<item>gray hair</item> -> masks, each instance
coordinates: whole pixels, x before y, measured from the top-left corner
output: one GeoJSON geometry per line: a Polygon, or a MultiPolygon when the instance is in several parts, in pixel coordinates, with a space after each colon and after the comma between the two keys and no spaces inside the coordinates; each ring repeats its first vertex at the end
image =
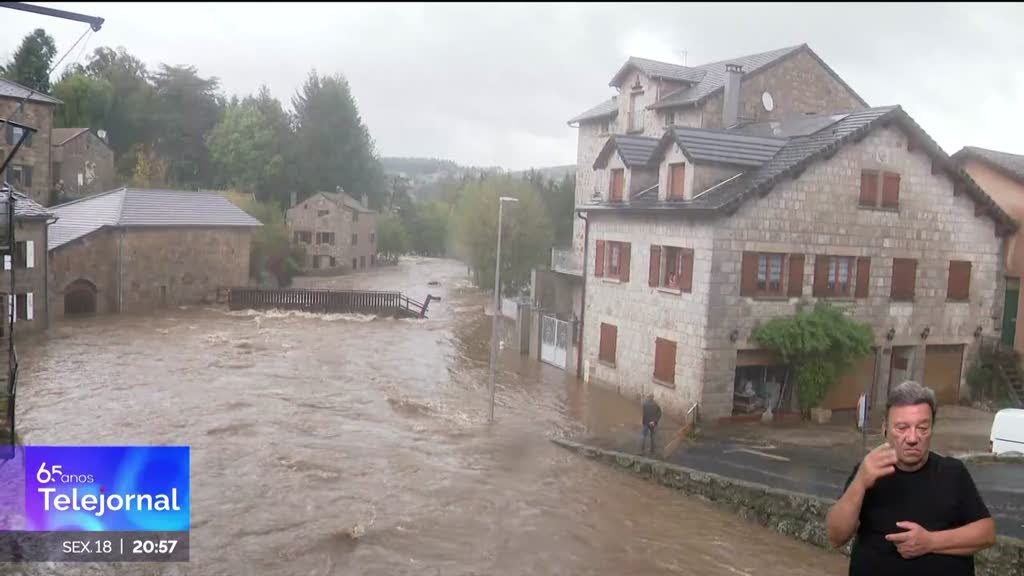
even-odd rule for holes
{"type": "Polygon", "coordinates": [[[933,390],[915,381],[908,380],[901,383],[891,390],[886,405],[886,416],[893,406],[912,406],[922,404],[927,404],[931,409],[933,422],[937,415],[937,406],[935,394],[933,390]]]}

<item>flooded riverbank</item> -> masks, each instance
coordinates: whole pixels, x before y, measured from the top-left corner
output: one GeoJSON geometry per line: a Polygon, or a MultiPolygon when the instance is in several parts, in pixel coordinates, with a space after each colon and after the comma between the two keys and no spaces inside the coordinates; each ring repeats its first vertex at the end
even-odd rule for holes
{"type": "Polygon", "coordinates": [[[346,315],[232,312],[212,307],[170,311],[159,317],[108,317],[65,323],[21,350],[22,370],[18,405],[19,431],[27,444],[187,444],[192,446],[192,561],[187,565],[60,566],[62,574],[506,574],[844,574],[843,557],[794,541],[694,500],[566,453],[546,440],[550,434],[572,434],[630,419],[636,407],[613,394],[577,382],[565,373],[513,355],[502,358],[495,426],[486,424],[489,321],[482,312],[487,297],[468,286],[464,265],[448,260],[409,260],[398,266],[340,278],[301,279],[298,285],[402,290],[415,299],[438,294],[426,320],[395,320],[346,315]]]}

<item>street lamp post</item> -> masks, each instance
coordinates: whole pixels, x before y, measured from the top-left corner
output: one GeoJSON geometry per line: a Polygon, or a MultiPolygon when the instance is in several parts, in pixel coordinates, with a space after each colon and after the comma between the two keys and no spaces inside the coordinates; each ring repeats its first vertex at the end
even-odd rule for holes
{"type": "Polygon", "coordinates": [[[498,224],[494,290],[494,307],[492,319],[491,349],[490,358],[489,391],[490,398],[489,411],[489,422],[494,422],[495,388],[496,367],[498,352],[498,326],[500,310],[500,275],[501,253],[502,221],[503,202],[519,202],[515,197],[499,197],[498,224]]]}

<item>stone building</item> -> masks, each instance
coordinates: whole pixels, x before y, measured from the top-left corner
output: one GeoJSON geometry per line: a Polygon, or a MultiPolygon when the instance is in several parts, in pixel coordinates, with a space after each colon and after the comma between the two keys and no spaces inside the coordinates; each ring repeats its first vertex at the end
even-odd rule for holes
{"type": "Polygon", "coordinates": [[[603,147],[595,160],[594,199],[578,207],[588,218],[582,351],[585,375],[632,393],[653,392],[667,409],[680,414],[698,402],[703,415],[716,418],[771,402],[776,411],[794,408],[795,396],[781,362],[759,348],[750,333],[767,319],[794,315],[800,306],[828,300],[872,327],[876,351],[833,386],[823,405],[835,409],[852,409],[863,392],[878,406],[892,383],[912,376],[935,388],[942,403],[954,403],[967,393],[963,378],[982,336],[1000,332],[1005,241],[1017,225],[899,106],[738,123],[729,129],[670,126],[660,138],[647,140],[614,139],[603,147]]]}
{"type": "Polygon", "coordinates": [[[65,201],[110,190],[115,187],[115,171],[113,151],[104,139],[95,131],[88,128],[57,128],[51,132],[53,190],[58,201],[65,201]]]}
{"type": "Polygon", "coordinates": [[[220,195],[187,191],[122,188],[66,203],[51,209],[58,219],[48,230],[51,319],[59,319],[66,315],[88,313],[143,312],[166,306],[213,302],[219,288],[247,285],[249,277],[251,233],[261,223],[220,195]]]}
{"type": "MultiPolygon", "coordinates": [[[[951,156],[1002,209],[1019,222],[1024,218],[1024,155],[1020,155],[974,147],[966,147],[951,156]]],[[[1006,281],[1001,329],[1002,343],[1024,353],[1024,326],[1018,323],[1024,303],[1020,297],[1020,282],[1024,269],[1024,232],[1017,231],[1008,242],[1005,265],[1006,281]]]]}
{"type": "MultiPolygon", "coordinates": [[[[48,325],[47,297],[49,285],[46,254],[47,244],[47,227],[53,219],[52,213],[26,196],[15,191],[13,195],[15,202],[15,243],[12,251],[3,251],[3,266],[0,272],[0,292],[3,296],[0,307],[5,303],[7,313],[0,314],[0,330],[7,334],[9,313],[13,311],[16,333],[21,334],[45,330],[48,325]],[[15,290],[11,291],[10,273],[13,266],[15,290]]],[[[6,238],[8,188],[0,186],[0,238],[6,238]]]]}
{"type": "MultiPolygon", "coordinates": [[[[599,179],[594,164],[602,150],[615,140],[624,149],[634,146],[649,149],[669,126],[713,128],[835,111],[852,111],[867,108],[867,103],[806,44],[691,67],[634,57],[628,58],[608,83],[616,93],[613,97],[574,117],[568,124],[578,128],[575,204],[580,207],[611,183],[599,179]]],[[[555,364],[582,375],[582,358],[579,354],[578,337],[584,291],[582,284],[585,219],[576,217],[572,246],[553,249],[550,270],[536,270],[535,303],[540,309],[540,317],[534,323],[541,336],[531,350],[532,355],[544,357],[543,352],[554,350],[558,358],[555,364]],[[564,341],[566,347],[545,345],[544,325],[555,342],[564,341]]],[[[657,175],[648,170],[624,170],[617,173],[617,184],[632,191],[654,184],[657,175]]]]}
{"type": "MultiPolygon", "coordinates": [[[[22,146],[2,177],[7,182],[39,204],[45,206],[51,205],[51,133],[55,109],[62,101],[45,94],[33,92],[28,88],[9,80],[0,79],[0,118],[6,118],[14,112],[25,96],[29,96],[19,113],[11,117],[12,121],[26,125],[36,130],[22,146]]],[[[10,151],[20,136],[20,130],[16,126],[0,124],[3,133],[0,137],[0,157],[10,151]]]]}
{"type": "Polygon", "coordinates": [[[287,225],[292,237],[292,242],[304,246],[306,254],[305,271],[338,272],[363,269],[375,266],[377,257],[376,214],[366,206],[365,199],[361,202],[342,192],[333,193],[320,192],[299,203],[293,202],[286,215],[287,225]]]}

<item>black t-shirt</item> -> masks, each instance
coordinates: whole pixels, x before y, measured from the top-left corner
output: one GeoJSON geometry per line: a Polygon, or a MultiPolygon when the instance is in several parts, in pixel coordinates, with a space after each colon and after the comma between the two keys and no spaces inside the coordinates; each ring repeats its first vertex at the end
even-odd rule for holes
{"type": "MultiPolygon", "coordinates": [[[[873,487],[866,492],[859,517],[860,522],[852,549],[849,576],[974,576],[974,556],[961,556],[929,554],[912,559],[904,559],[897,550],[896,544],[886,540],[885,535],[906,531],[896,526],[897,522],[908,521],[917,523],[930,532],[957,528],[991,516],[964,464],[957,459],[930,453],[925,466],[914,472],[903,472],[898,469],[894,474],[878,479],[873,487]]],[[[856,466],[845,486],[850,485],[857,472],[856,466]]]]}

